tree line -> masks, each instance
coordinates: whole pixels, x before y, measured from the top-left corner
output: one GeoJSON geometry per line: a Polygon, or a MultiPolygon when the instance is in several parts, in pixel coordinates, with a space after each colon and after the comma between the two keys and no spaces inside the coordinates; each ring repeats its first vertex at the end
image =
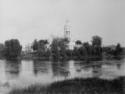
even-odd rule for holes
{"type": "MultiPolygon", "coordinates": [[[[123,49],[119,43],[114,47],[116,48],[108,47],[102,47],[102,38],[99,36],[93,36],[92,39],[91,43],[87,42],[83,42],[79,40],[77,40],[75,41],[75,45],[73,49],[69,49],[69,43],[70,41],[66,38],[53,38],[52,42],[50,44],[48,40],[34,40],[31,46],[32,51],[31,52],[24,54],[23,55],[22,46],[20,43],[18,39],[14,39],[6,40],[5,43],[0,45],[0,56],[7,59],[17,59],[28,55],[29,54],[30,54],[30,58],[43,59],[60,60],[66,60],[70,59],[79,60],[88,60],[86,61],[93,60],[101,60],[105,57],[106,58],[116,58],[120,57],[123,51],[123,49]]],[[[25,51],[23,52],[25,53],[25,51]]]]}

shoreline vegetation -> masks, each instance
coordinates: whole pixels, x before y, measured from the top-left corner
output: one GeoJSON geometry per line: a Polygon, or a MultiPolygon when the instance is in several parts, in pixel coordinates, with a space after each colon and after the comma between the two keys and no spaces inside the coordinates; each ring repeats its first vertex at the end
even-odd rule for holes
{"type": "MultiPolygon", "coordinates": [[[[70,57],[62,59],[63,58],[59,58],[56,60],[52,59],[54,58],[49,57],[45,57],[33,56],[21,56],[17,59],[22,60],[42,60],[55,61],[63,61],[76,60],[77,61],[78,60],[89,61],[87,62],[92,61],[97,61],[110,60],[120,60],[125,58],[125,55],[121,55],[119,56],[113,56],[105,58],[95,57],[88,57],[86,58],[88,59],[84,58],[70,57]]],[[[0,58],[3,59],[5,58],[0,58]]],[[[12,60],[13,60],[13,59],[12,58],[12,60]]]]}
{"type": "Polygon", "coordinates": [[[96,78],[88,78],[86,79],[78,78],[67,80],[56,82],[53,83],[47,86],[35,85],[29,86],[28,88],[22,89],[15,89],[9,92],[11,93],[8,94],[125,94],[125,77],[121,77],[113,80],[107,80],[96,78]]]}
{"type": "MultiPolygon", "coordinates": [[[[106,63],[105,61],[116,60],[122,60],[125,56],[125,48],[120,45],[120,43],[117,44],[112,46],[102,46],[102,38],[99,36],[93,36],[91,42],[83,42],[79,40],[76,40],[73,49],[70,49],[69,45],[70,41],[68,38],[53,38],[52,42],[47,41],[49,40],[44,39],[38,40],[34,40],[31,45],[29,45],[24,49],[20,43],[19,39],[14,39],[6,40],[4,44],[0,44],[0,58],[7,60],[11,60],[13,61],[10,62],[15,62],[12,60],[29,60],[42,60],[57,61],[61,61],[61,62],[69,60],[79,60],[83,61],[79,63],[86,64],[87,66],[91,65],[95,68],[96,68],[95,64],[100,65],[96,67],[100,67],[101,64],[106,63]]],[[[124,88],[125,86],[123,83],[125,83],[125,78],[121,77],[117,79],[111,80],[106,80],[97,78],[93,77],[95,78],[89,78],[85,79],[79,78],[70,79],[70,80],[67,79],[63,81],[55,82],[45,87],[38,85],[29,86],[28,88],[20,89],[16,89],[12,90],[9,94],[124,94],[125,92],[124,88]]],[[[114,61],[111,63],[115,63],[114,61]]]]}
{"type": "Polygon", "coordinates": [[[32,43],[32,44],[25,47],[25,50],[20,43],[18,39],[14,39],[6,40],[4,44],[0,44],[0,58],[9,59],[9,60],[18,59],[31,59],[48,60],[57,60],[55,61],[62,60],[84,60],[88,62],[89,61],[101,60],[110,59],[121,59],[125,57],[125,48],[123,47],[121,47],[120,43],[119,43],[115,45],[107,46],[102,46],[102,38],[99,36],[93,36],[92,39],[91,43],[89,42],[83,42],[79,40],[76,40],[75,42],[75,46],[74,44],[73,49],[70,49],[70,45],[69,45],[71,41],[67,38],[53,38],[52,42],[47,41],[49,40],[43,39],[39,40],[35,39],[32,43]]]}

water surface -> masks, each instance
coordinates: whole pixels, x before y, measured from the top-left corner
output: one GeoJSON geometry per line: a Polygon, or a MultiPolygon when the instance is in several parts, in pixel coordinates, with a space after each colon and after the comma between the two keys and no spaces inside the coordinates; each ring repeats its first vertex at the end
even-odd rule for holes
{"type": "Polygon", "coordinates": [[[0,94],[4,94],[6,92],[4,91],[10,90],[14,88],[24,88],[26,87],[34,84],[47,85],[56,81],[64,80],[68,79],[77,78],[90,78],[97,77],[101,79],[106,79],[110,80],[123,76],[125,76],[125,60],[115,61],[116,60],[108,61],[103,61],[104,62],[106,63],[102,64],[101,65],[102,61],[96,62],[98,61],[90,62],[93,64],[86,64],[86,62],[82,61],[70,61],[58,62],[44,61],[34,60],[36,61],[30,60],[14,61],[0,60],[0,94]]]}

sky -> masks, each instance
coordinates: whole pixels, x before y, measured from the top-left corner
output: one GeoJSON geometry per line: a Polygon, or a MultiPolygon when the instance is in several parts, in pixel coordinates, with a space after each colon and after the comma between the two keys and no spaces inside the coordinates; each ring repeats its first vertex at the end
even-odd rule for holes
{"type": "Polygon", "coordinates": [[[25,45],[32,42],[35,39],[50,39],[54,37],[55,36],[63,36],[64,31],[64,27],[66,20],[68,20],[70,25],[71,35],[71,37],[72,41],[77,40],[82,40],[83,42],[90,41],[91,41],[92,36],[97,35],[98,35],[103,38],[103,45],[108,45],[115,44],[119,42],[120,42],[122,46],[125,46],[125,0],[0,0],[0,42],[5,42],[3,41],[13,38],[18,38],[22,45],[25,45]]]}

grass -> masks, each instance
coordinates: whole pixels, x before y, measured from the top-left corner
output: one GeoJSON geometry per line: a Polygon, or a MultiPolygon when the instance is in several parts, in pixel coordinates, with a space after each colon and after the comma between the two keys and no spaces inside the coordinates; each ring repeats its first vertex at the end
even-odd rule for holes
{"type": "Polygon", "coordinates": [[[45,87],[38,85],[31,86],[25,89],[17,89],[13,90],[8,94],[125,94],[125,80],[124,80],[125,78],[121,77],[123,78],[119,78],[114,80],[108,81],[110,80],[103,80],[96,78],[80,79],[76,79],[68,80],[64,81],[56,82],[50,85],[45,87]]]}

